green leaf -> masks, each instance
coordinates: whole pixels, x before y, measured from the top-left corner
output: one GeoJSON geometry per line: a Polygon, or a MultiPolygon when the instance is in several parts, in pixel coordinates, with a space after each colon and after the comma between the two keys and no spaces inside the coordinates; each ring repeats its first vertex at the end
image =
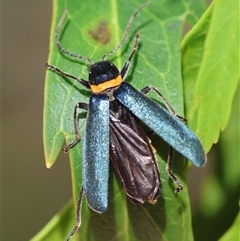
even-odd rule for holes
{"type": "Polygon", "coordinates": [[[38,241],[42,240],[47,241],[55,241],[64,240],[64,235],[71,230],[74,224],[74,219],[71,218],[74,214],[73,202],[68,202],[59,213],[55,215],[41,231],[33,237],[30,241],[38,241]]]}
{"type": "Polygon", "coordinates": [[[239,211],[239,198],[240,176],[239,162],[240,152],[239,145],[240,147],[240,140],[239,117],[240,111],[239,107],[240,89],[239,87],[234,98],[234,99],[229,122],[225,130],[221,133],[219,141],[212,149],[209,156],[209,163],[210,167],[207,175],[202,182],[201,188],[199,191],[200,200],[199,201],[199,207],[196,213],[193,214],[193,228],[195,241],[199,241],[203,240],[207,241],[218,240],[225,231],[230,227],[239,211]]]}
{"type": "Polygon", "coordinates": [[[220,241],[226,241],[235,240],[239,240],[240,234],[239,227],[240,229],[240,214],[238,214],[234,222],[231,227],[219,240],[220,241]]]}
{"type": "MultiPolygon", "coordinates": [[[[193,240],[191,226],[191,215],[186,183],[186,164],[179,155],[175,155],[174,171],[184,185],[184,190],[178,195],[174,194],[174,185],[165,172],[165,161],[167,157],[167,146],[154,136],[153,143],[157,150],[163,190],[163,194],[156,205],[145,204],[141,205],[133,205],[126,197],[110,167],[109,194],[109,206],[107,212],[101,215],[95,213],[89,209],[84,199],[82,211],[82,225],[78,236],[85,240],[177,240],[193,240]]],[[[135,19],[126,42],[120,50],[108,59],[121,69],[131,50],[134,35],[139,29],[141,34],[140,47],[134,59],[126,80],[139,90],[149,84],[158,88],[174,108],[178,114],[183,115],[183,99],[181,73],[180,42],[184,23],[186,16],[194,16],[193,23],[203,11],[203,1],[195,1],[196,3],[185,1],[152,1],[150,5],[142,10],[135,19]]],[[[130,17],[139,6],[139,2],[123,0],[107,1],[101,0],[94,4],[92,1],[67,1],[54,0],[53,19],[50,40],[50,53],[48,61],[63,70],[87,80],[88,76],[86,63],[62,54],[57,49],[54,38],[56,26],[65,8],[69,10],[60,35],[61,44],[69,51],[80,54],[95,61],[101,60],[102,56],[116,46],[120,41],[130,17]],[[99,26],[104,26],[103,37],[99,36],[98,32],[99,26]]],[[[70,79],[65,78],[47,70],[46,76],[44,114],[44,143],[46,164],[49,169],[54,163],[63,144],[65,138],[67,142],[74,139],[73,116],[73,110],[77,102],[87,102],[91,93],[70,79]]],[[[82,180],[81,176],[82,156],[82,141],[69,151],[73,185],[73,201],[76,202],[82,180]]],[[[69,214],[67,221],[65,211],[60,215],[60,219],[65,219],[66,227],[72,226],[75,219],[74,212],[68,208],[69,214]]],[[[85,113],[80,113],[79,118],[80,134],[84,135],[85,119],[85,113]]],[[[62,239],[66,237],[71,228],[67,231],[56,222],[61,230],[57,233],[62,235],[62,239]]],[[[158,100],[155,95],[148,95],[158,100]]],[[[61,240],[56,238],[50,240],[61,240]]]]}
{"type": "Polygon", "coordinates": [[[190,127],[199,137],[202,141],[206,152],[208,152],[213,143],[217,142],[220,131],[225,128],[230,114],[232,100],[239,81],[239,39],[237,34],[239,31],[238,12],[239,6],[237,1],[215,0],[192,30],[187,34],[182,43],[183,63],[183,69],[184,89],[189,91],[184,91],[187,111],[187,119],[191,120],[190,127]]]}

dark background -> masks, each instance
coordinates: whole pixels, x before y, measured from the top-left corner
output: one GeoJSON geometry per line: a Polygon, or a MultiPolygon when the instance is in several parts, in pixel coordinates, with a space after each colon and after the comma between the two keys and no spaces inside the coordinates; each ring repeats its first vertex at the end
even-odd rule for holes
{"type": "Polygon", "coordinates": [[[2,161],[2,193],[1,197],[2,201],[2,219],[1,223],[2,231],[1,240],[7,241],[11,240],[15,240],[19,241],[28,240],[42,228],[47,222],[71,197],[71,182],[68,156],[62,154],[52,169],[48,171],[45,167],[42,139],[43,97],[45,72],[45,65],[48,55],[49,37],[52,9],[52,2],[48,1],[30,0],[32,1],[22,0],[20,1],[3,1],[2,6],[2,76],[2,133],[1,137],[2,145],[1,155],[2,161]]]}
{"type": "MultiPolygon", "coordinates": [[[[14,240],[22,241],[28,240],[38,232],[50,219],[71,198],[71,182],[68,156],[61,153],[55,165],[49,170],[45,169],[42,139],[43,97],[44,89],[45,65],[48,56],[49,36],[51,20],[52,2],[35,0],[29,1],[24,0],[20,1],[3,1],[2,6],[2,77],[2,116],[1,121],[2,133],[1,137],[2,155],[1,199],[2,203],[1,208],[1,237],[3,241],[14,240]]],[[[191,197],[195,204],[197,201],[197,196],[193,193],[197,188],[197,184],[191,181],[190,190],[193,190],[191,197]]],[[[197,175],[201,176],[207,171],[207,167],[203,169],[199,169],[192,175],[197,182],[197,175]]]]}

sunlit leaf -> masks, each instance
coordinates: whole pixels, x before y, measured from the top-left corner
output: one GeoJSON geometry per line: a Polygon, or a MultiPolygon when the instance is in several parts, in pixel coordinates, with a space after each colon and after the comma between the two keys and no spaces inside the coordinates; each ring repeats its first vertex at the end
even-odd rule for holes
{"type": "Polygon", "coordinates": [[[185,102],[186,107],[187,119],[191,120],[190,127],[200,138],[205,148],[206,153],[210,150],[212,144],[217,142],[219,137],[220,131],[225,128],[230,114],[233,97],[239,82],[239,34],[239,21],[238,2],[233,0],[229,1],[219,0],[215,0],[194,27],[186,36],[182,43],[183,61],[183,71],[185,102]]]}
{"type": "MultiPolygon", "coordinates": [[[[184,184],[184,190],[178,195],[174,194],[174,185],[165,172],[165,161],[167,157],[167,146],[159,138],[153,137],[153,144],[157,149],[163,189],[163,194],[156,205],[133,205],[126,197],[115,178],[112,170],[110,167],[109,194],[109,205],[107,213],[100,215],[93,212],[88,208],[84,198],[82,214],[82,224],[79,235],[83,240],[177,240],[193,240],[191,226],[191,215],[186,183],[186,164],[179,155],[175,155],[174,170],[184,184]]],[[[122,49],[108,59],[121,69],[131,50],[135,33],[139,30],[141,35],[140,46],[136,55],[133,60],[131,69],[126,80],[139,90],[147,85],[151,84],[160,90],[163,95],[167,98],[178,114],[183,115],[183,101],[181,67],[180,44],[184,23],[186,16],[194,16],[191,22],[196,22],[203,10],[203,1],[165,1],[152,1],[150,5],[143,9],[135,19],[127,40],[122,49]]],[[[130,17],[140,4],[135,2],[120,0],[111,2],[102,0],[95,3],[87,0],[83,2],[77,1],[64,2],[59,0],[54,0],[53,19],[50,40],[50,53],[48,62],[63,70],[87,80],[88,78],[87,63],[59,53],[54,40],[56,26],[64,10],[68,8],[68,14],[63,24],[60,36],[61,42],[66,49],[89,58],[95,62],[101,60],[102,56],[114,48],[120,41],[130,17]],[[98,32],[99,26],[104,26],[103,37],[98,38],[98,32]]],[[[47,70],[46,76],[44,118],[44,141],[46,164],[49,168],[53,165],[63,144],[65,138],[68,142],[74,138],[73,117],[74,106],[79,102],[88,102],[91,93],[75,82],[47,70]]],[[[73,199],[75,204],[82,180],[81,176],[82,154],[82,141],[69,151],[73,185],[73,199]]],[[[67,220],[64,211],[62,217],[66,223],[66,227],[73,226],[75,218],[74,212],[68,208],[69,214],[67,220]]],[[[85,119],[86,113],[79,114],[80,135],[84,135],[85,119]]],[[[70,230],[63,229],[59,226],[62,231],[62,239],[66,237],[70,230]]],[[[148,95],[157,101],[156,95],[148,95]]]]}

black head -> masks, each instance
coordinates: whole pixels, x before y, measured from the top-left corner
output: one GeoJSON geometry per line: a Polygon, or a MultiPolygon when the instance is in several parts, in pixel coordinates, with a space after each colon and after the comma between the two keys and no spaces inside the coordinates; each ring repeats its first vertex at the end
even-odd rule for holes
{"type": "Polygon", "coordinates": [[[91,65],[89,68],[89,84],[92,85],[98,85],[105,82],[110,80],[115,79],[120,75],[120,73],[116,66],[112,63],[109,61],[101,61],[91,65]]]}

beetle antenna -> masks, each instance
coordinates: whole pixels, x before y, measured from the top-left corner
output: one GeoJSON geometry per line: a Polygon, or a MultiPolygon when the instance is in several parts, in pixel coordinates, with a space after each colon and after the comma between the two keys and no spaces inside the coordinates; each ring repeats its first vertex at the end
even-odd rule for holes
{"type": "Polygon", "coordinates": [[[139,7],[131,17],[128,23],[126,28],[122,39],[118,45],[112,50],[103,56],[102,60],[106,60],[108,56],[109,56],[114,53],[120,48],[121,48],[121,47],[125,41],[132,23],[136,16],[142,9],[143,8],[149,4],[150,3],[149,1],[145,3],[139,7]]]}
{"type": "Polygon", "coordinates": [[[60,33],[61,28],[67,13],[67,9],[66,8],[58,24],[55,34],[55,38],[56,44],[59,50],[59,51],[72,57],[77,58],[81,60],[83,60],[91,64],[93,64],[93,61],[92,61],[88,58],[74,53],[69,51],[64,48],[63,47],[59,39],[60,33]]]}

